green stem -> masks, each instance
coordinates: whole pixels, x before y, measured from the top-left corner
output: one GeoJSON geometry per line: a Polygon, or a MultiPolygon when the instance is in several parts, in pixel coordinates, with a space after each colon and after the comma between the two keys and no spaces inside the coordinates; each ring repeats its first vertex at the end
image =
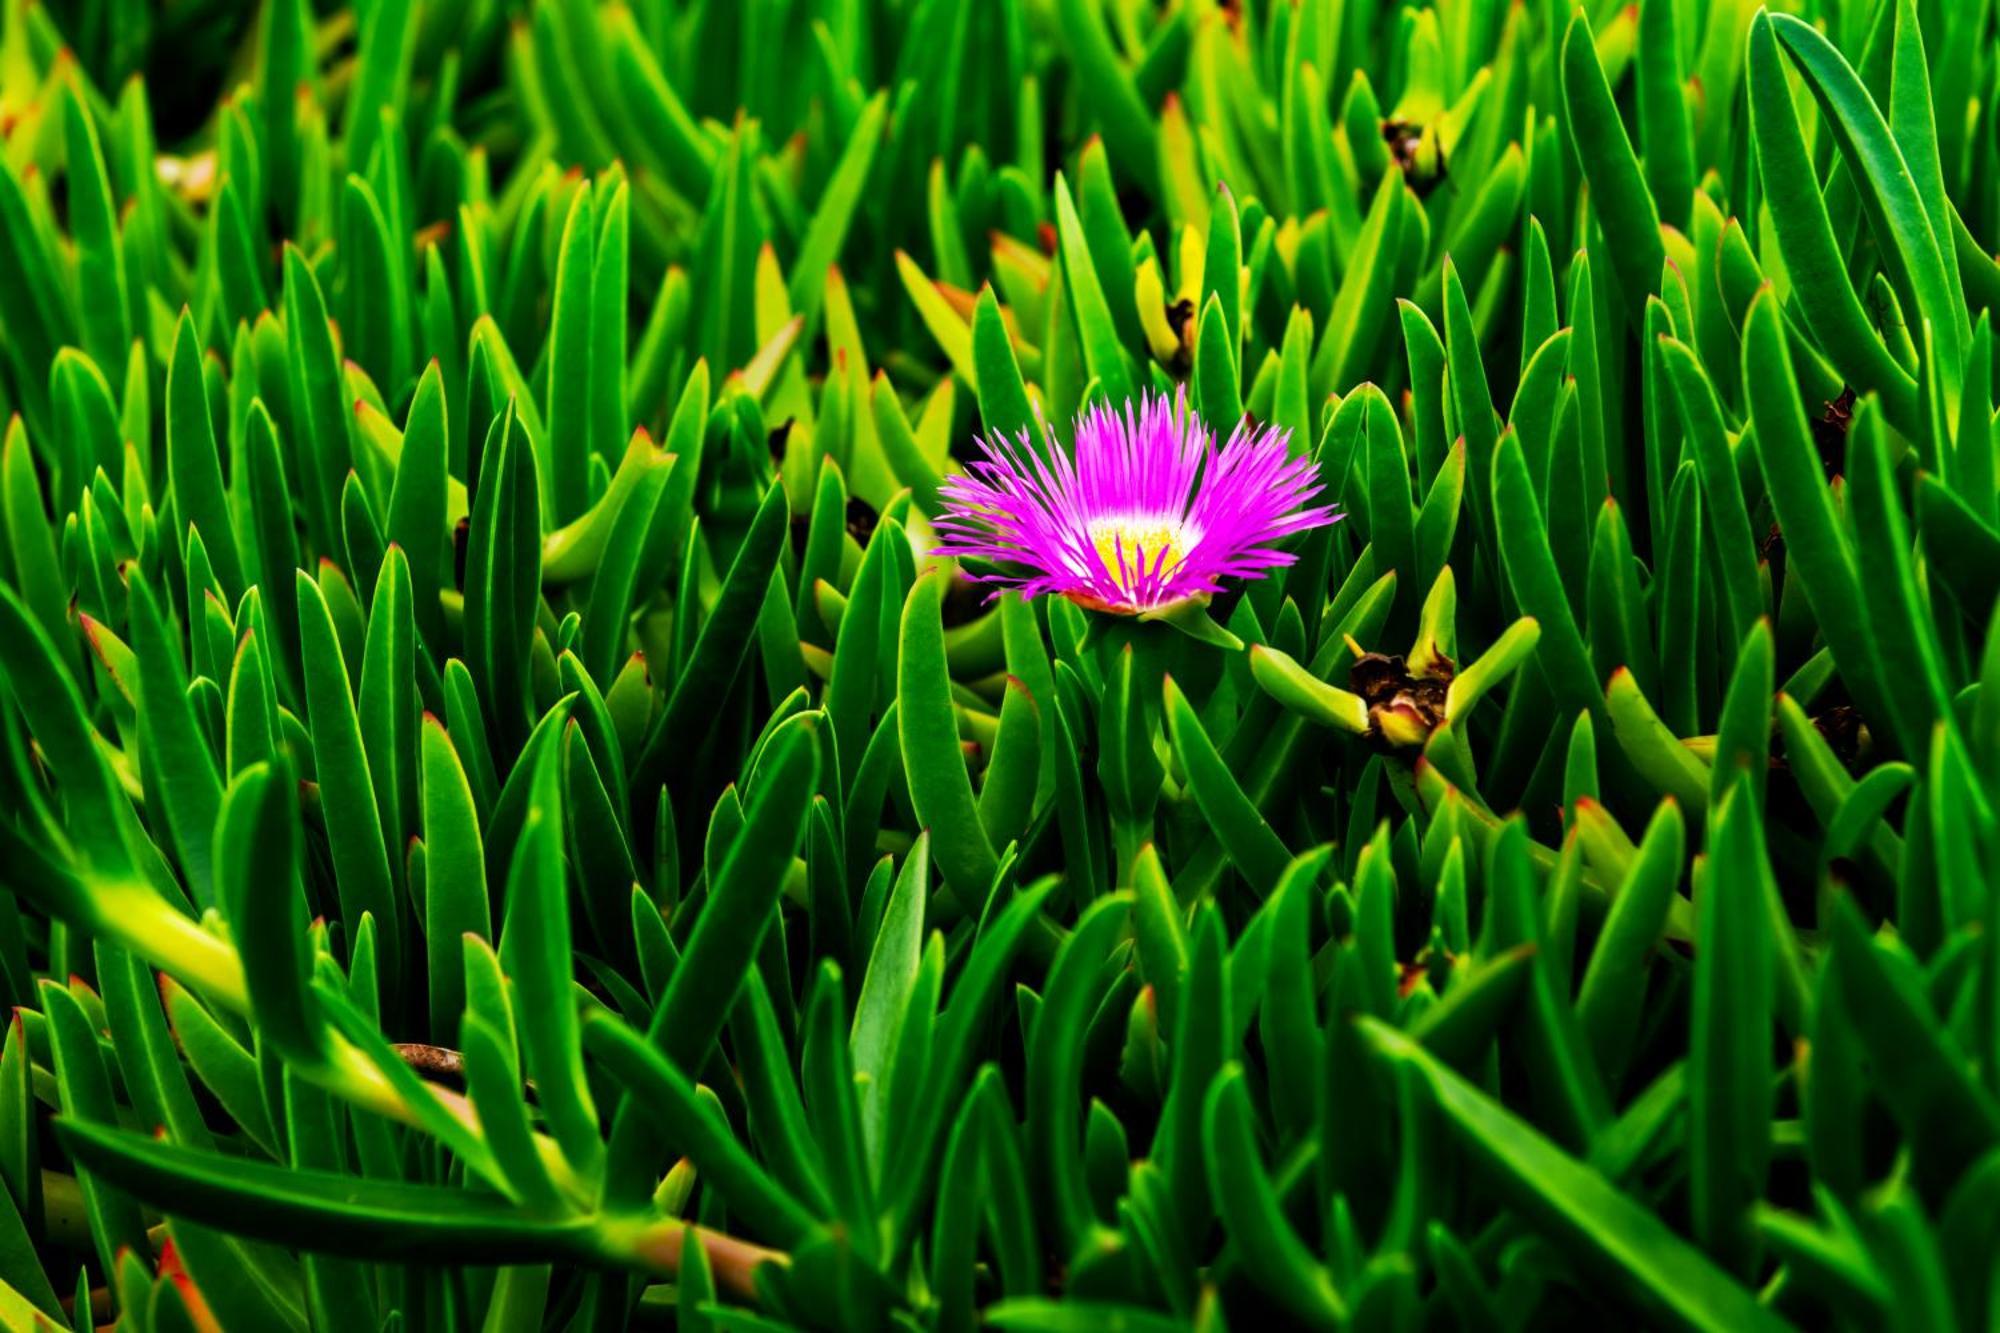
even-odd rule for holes
{"type": "Polygon", "coordinates": [[[1114,883],[1126,886],[1132,882],[1133,865],[1140,851],[1154,841],[1155,830],[1150,807],[1143,818],[1112,816],[1112,827],[1115,876],[1114,883]]]}
{"type": "Polygon", "coordinates": [[[686,1239],[691,1231],[705,1253],[717,1285],[740,1299],[755,1302],[759,1295],[755,1281],[755,1271],[768,1261],[786,1265],[790,1259],[783,1253],[675,1218],[604,1218],[598,1224],[600,1251],[611,1262],[670,1278],[678,1277],[686,1239]]]}

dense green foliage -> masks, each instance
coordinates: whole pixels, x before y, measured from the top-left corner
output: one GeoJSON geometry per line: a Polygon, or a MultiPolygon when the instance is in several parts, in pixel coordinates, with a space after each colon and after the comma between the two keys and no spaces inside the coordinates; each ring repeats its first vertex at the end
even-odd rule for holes
{"type": "Polygon", "coordinates": [[[1240,0],[491,0],[3,0],[0,15],[0,974],[0,1326],[134,1330],[1443,1327],[1990,1327],[2000,1305],[2000,511],[1995,418],[2000,65],[1987,0],[1747,1],[1240,0]],[[1203,421],[1282,424],[1347,515],[1296,542],[1298,563],[1163,624],[982,592],[929,552],[941,481],[988,432],[1067,432],[1080,405],[1183,384],[1203,421]]]}

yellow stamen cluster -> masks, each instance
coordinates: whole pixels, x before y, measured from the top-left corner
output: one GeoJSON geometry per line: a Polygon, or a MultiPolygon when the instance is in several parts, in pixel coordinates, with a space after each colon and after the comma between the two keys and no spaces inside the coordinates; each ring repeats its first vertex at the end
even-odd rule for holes
{"type": "Polygon", "coordinates": [[[1142,565],[1150,573],[1158,561],[1158,577],[1164,578],[1173,572],[1185,555],[1186,535],[1179,525],[1144,519],[1115,519],[1092,525],[1091,534],[1098,555],[1108,576],[1122,584],[1137,580],[1142,565]],[[1124,570],[1119,565],[1122,550],[1124,570]]]}

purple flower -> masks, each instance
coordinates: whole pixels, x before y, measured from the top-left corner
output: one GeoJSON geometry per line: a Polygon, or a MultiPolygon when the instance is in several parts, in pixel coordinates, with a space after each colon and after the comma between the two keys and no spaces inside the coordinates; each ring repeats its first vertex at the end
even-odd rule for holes
{"type": "Polygon", "coordinates": [[[1222,579],[1258,577],[1297,558],[1277,545],[1290,536],[1337,520],[1333,506],[1307,506],[1322,490],[1310,458],[1289,454],[1285,429],[1240,426],[1221,449],[1179,395],[1172,404],[1162,395],[1146,394],[1120,414],[1099,405],[1078,418],[1072,452],[1056,448],[1044,459],[1026,438],[979,441],[983,456],[941,485],[948,510],[934,523],[942,544],[931,554],[975,557],[1018,568],[990,578],[1019,587],[1024,597],[1054,591],[1092,609],[1142,615],[1220,591],[1222,579]]]}

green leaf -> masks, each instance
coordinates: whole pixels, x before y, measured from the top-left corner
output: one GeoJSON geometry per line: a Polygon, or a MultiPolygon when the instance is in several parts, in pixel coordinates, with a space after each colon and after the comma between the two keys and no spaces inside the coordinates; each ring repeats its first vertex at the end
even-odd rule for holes
{"type": "Polygon", "coordinates": [[[1156,846],[1149,844],[1141,848],[1133,862],[1134,932],[1140,973],[1153,992],[1163,1028],[1170,1032],[1177,1029],[1180,997],[1189,967],[1189,946],[1183,909],[1174,898],[1156,846]]]}
{"type": "Polygon", "coordinates": [[[1774,945],[1764,904],[1762,839],[1757,824],[1758,808],[1747,777],[1737,777],[1719,801],[1711,832],[1709,861],[1696,891],[1696,935],[1688,1083],[1689,1111],[1690,1204],[1696,1238],[1738,1274],[1754,1275],[1758,1268],[1748,1209],[1764,1195],[1773,1108],[1769,1064],[1772,1018],[1774,945]]]}
{"type": "Polygon", "coordinates": [[[716,366],[733,369],[744,365],[754,353],[754,266],[764,235],[751,198],[755,126],[739,123],[731,135],[707,196],[694,268],[695,308],[701,312],[699,349],[716,366]]]}
{"type": "Polygon", "coordinates": [[[1312,1326],[1333,1326],[1343,1323],[1348,1312],[1330,1277],[1287,1220],[1257,1145],[1257,1128],[1240,1065],[1226,1066],[1207,1092],[1203,1139],[1212,1189],[1238,1257],[1266,1293],[1312,1326]]]}
{"type": "MultiPolygon", "coordinates": [[[[588,381],[589,453],[609,465],[620,456],[632,433],[632,417],[628,404],[628,320],[598,316],[592,320],[588,381]]],[[[630,299],[630,243],[631,189],[621,178],[597,213],[599,233],[596,239],[594,267],[591,274],[593,311],[627,311],[630,299]]]]}
{"type": "Polygon", "coordinates": [[[920,835],[905,858],[870,949],[849,1040],[854,1075],[860,1082],[861,1127],[873,1159],[885,1149],[885,1086],[906,1024],[919,966],[929,886],[930,849],[927,835],[920,835]]]}
{"type": "Polygon", "coordinates": [[[101,367],[114,368],[122,364],[132,344],[126,258],[119,234],[118,217],[98,135],[78,78],[62,100],[63,133],[68,174],[68,220],[77,244],[76,269],[84,351],[101,367]]]}
{"type": "Polygon", "coordinates": [[[1896,683],[1885,695],[1903,753],[1914,757],[1926,752],[1934,725],[1952,717],[1952,686],[1947,677],[1933,616],[1918,579],[1902,497],[1894,475],[1889,441],[1873,401],[1860,404],[1848,434],[1849,511],[1854,525],[1856,562],[1870,636],[1883,681],[1896,683]]]}
{"type": "Polygon", "coordinates": [[[212,1226],[318,1252],[391,1262],[532,1262],[589,1252],[596,1225],[590,1219],[552,1220],[525,1215],[500,1196],[458,1188],[375,1181],[323,1170],[288,1168],[154,1141],[140,1135],[65,1117],[55,1123],[65,1149],[107,1178],[145,1198],[169,1205],[176,1214],[212,1226]]]}
{"type": "MultiPolygon", "coordinates": [[[[295,873],[300,841],[296,808],[283,769],[259,762],[235,776],[224,799],[216,835],[217,888],[224,908],[243,950],[245,978],[263,1038],[273,1050],[301,1069],[321,1068],[332,1058],[327,1026],[309,989],[309,960],[304,949],[305,902],[295,873]]],[[[228,1051],[209,1042],[218,1071],[229,1065],[228,1051]]]]}
{"type": "Polygon", "coordinates": [[[1251,648],[1249,660],[1253,677],[1262,688],[1282,705],[1308,719],[1336,729],[1358,735],[1367,733],[1372,725],[1367,704],[1359,695],[1322,681],[1309,670],[1281,651],[1259,644],[1251,648]]]}
{"type": "Polygon", "coordinates": [[[1332,394],[1362,378],[1364,367],[1371,363],[1396,288],[1399,257],[1403,247],[1411,199],[1401,171],[1384,172],[1358,236],[1348,253],[1345,273],[1352,276],[1341,284],[1311,366],[1311,387],[1315,396],[1332,394]]]}
{"type": "MultiPolygon", "coordinates": [[[[1212,207],[1205,245],[1200,303],[1205,313],[1211,297],[1219,304],[1222,327],[1219,336],[1232,368],[1240,379],[1242,347],[1245,331],[1240,280],[1243,256],[1243,245],[1239,210],[1226,182],[1218,182],[1217,193],[1222,202],[1212,207]]],[[[1222,430],[1233,430],[1235,423],[1232,419],[1222,430]]]]}
{"type": "Polygon", "coordinates": [[[340,237],[349,275],[341,314],[344,345],[350,357],[378,383],[399,392],[411,363],[409,292],[391,223],[374,188],[359,175],[347,176],[341,194],[340,237]]]}
{"type": "MultiPolygon", "coordinates": [[[[347,399],[321,288],[310,263],[296,246],[286,245],[284,257],[284,318],[287,377],[286,397],[289,410],[286,421],[296,468],[290,475],[303,508],[311,547],[323,554],[337,550],[339,492],[352,463],[348,435],[351,404],[347,399]]],[[[174,394],[169,388],[169,415],[172,419],[174,394]]]]}
{"type": "Polygon", "coordinates": [[[1662,221],[1684,231],[1689,227],[1692,193],[1696,187],[1695,144],[1689,117],[1680,54],[1682,49],[1677,24],[1677,6],[1670,0],[1646,0],[1640,5],[1635,55],[1640,141],[1649,192],[1661,209],[1662,221]]]}
{"type": "Polygon", "coordinates": [[[974,1327],[975,1266],[986,1171],[979,1140],[983,1122],[985,1097],[968,1097],[954,1120],[940,1168],[940,1202],[936,1209],[929,1243],[930,1275],[940,1327],[959,1333],[974,1327]]]}
{"type": "MultiPolygon", "coordinates": [[[[691,116],[675,89],[664,77],[651,50],[629,11],[615,10],[604,13],[620,102],[634,123],[638,141],[660,157],[677,189],[691,200],[707,197],[718,154],[716,147],[691,116]]],[[[805,303],[794,298],[794,307],[803,309],[805,303]]]]}
{"type": "Polygon", "coordinates": [[[808,338],[817,324],[828,268],[837,260],[862,197],[887,116],[887,93],[877,93],[864,107],[829,178],[795,255],[787,291],[789,307],[804,320],[808,338]]]}
{"type": "Polygon", "coordinates": [[[1618,888],[1584,975],[1576,1003],[1577,1019],[1594,1051],[1607,1083],[1615,1087],[1629,1064],[1633,1052],[1651,957],[1662,941],[1671,909],[1675,903],[1685,857],[1685,831],[1678,804],[1670,798],[1660,801],[1618,888]]]}
{"type": "Polygon", "coordinates": [[[8,351],[25,369],[15,377],[26,400],[23,405],[38,434],[49,424],[49,407],[41,371],[53,358],[59,345],[72,340],[69,312],[55,280],[63,269],[33,214],[20,171],[11,161],[0,172],[0,244],[7,280],[0,284],[0,309],[9,330],[8,351]]]}
{"type": "Polygon", "coordinates": [[[1862,392],[1879,391],[1904,432],[1915,435],[1918,417],[1915,380],[1894,359],[1874,327],[1851,280],[1819,188],[1780,59],[1771,16],[1760,12],[1750,29],[1748,82],[1754,141],[1766,196],[1787,203],[1769,212],[1799,310],[1823,350],[1842,375],[1862,392]]]}
{"type": "MultiPolygon", "coordinates": [[[[694,470],[699,461],[658,454],[645,444],[645,466],[612,521],[597,568],[591,577],[589,603],[584,621],[581,655],[595,680],[616,680],[629,645],[632,604],[649,569],[647,557],[670,517],[667,503],[674,474],[681,469],[694,470]]],[[[646,442],[635,436],[635,444],[646,442]]]]}
{"type": "Polygon", "coordinates": [[[1833,950],[1844,1006],[1875,1072],[1871,1083],[1908,1138],[1918,1182],[1929,1192],[1939,1192],[2000,1136],[2000,1108],[1972,1076],[1958,1045],[1930,1010],[1908,958],[1870,941],[1852,903],[1843,898],[1836,903],[1833,915],[1833,950]]]}
{"type": "Polygon", "coordinates": [[[7,424],[0,453],[0,504],[14,589],[59,651],[70,678],[80,678],[82,664],[76,640],[67,622],[67,589],[45,508],[41,483],[36,474],[24,424],[17,416],[7,424]]]}
{"type": "Polygon", "coordinates": [[[149,781],[149,796],[158,799],[196,904],[204,908],[215,901],[216,894],[211,853],[222,793],[220,777],[188,695],[188,683],[176,645],[170,643],[159,609],[143,578],[136,571],[128,577],[131,628],[138,661],[139,722],[149,781]]]}
{"type": "Polygon", "coordinates": [[[1229,771],[1187,698],[1170,675],[1165,682],[1165,717],[1175,750],[1187,774],[1188,785],[1205,820],[1220,836],[1232,862],[1243,875],[1254,893],[1265,893],[1277,887],[1293,857],[1229,771]]]}
{"type": "Polygon", "coordinates": [[[1721,708],[1711,763],[1710,808],[1717,809],[1741,777],[1747,780],[1746,800],[1762,810],[1770,759],[1774,678],[1774,648],[1769,621],[1759,618],[1744,641],[1721,708]]]}
{"type": "Polygon", "coordinates": [[[523,1083],[511,1033],[503,1035],[476,1012],[468,1011],[458,1029],[468,1096],[479,1118],[480,1135],[508,1186],[521,1203],[548,1216],[562,1213],[563,1203],[538,1150],[522,1095],[523,1083]]]}
{"type": "Polygon", "coordinates": [[[437,359],[433,358],[419,378],[404,426],[403,443],[387,513],[385,535],[388,544],[401,548],[408,560],[417,626],[433,653],[443,650],[446,644],[440,592],[451,585],[448,564],[448,465],[450,440],[444,382],[437,359]]]}
{"type": "Polygon", "coordinates": [[[1240,393],[1236,350],[1231,346],[1229,324],[1218,294],[1210,293],[1202,309],[1198,328],[1194,380],[1194,398],[1209,433],[1226,440],[1236,430],[1245,415],[1240,393]]]}
{"type": "Polygon", "coordinates": [[[833,1207],[826,1185],[822,1150],[814,1139],[783,1034],[779,1030],[775,1009],[761,973],[753,967],[745,975],[742,995],[730,1015],[732,1042],[740,1052],[738,1064],[753,1133],[767,1169],[810,1211],[821,1217],[832,1216],[833,1207]]]}
{"type": "Polygon", "coordinates": [[[1493,464],[1493,489],[1499,552],[1507,580],[1522,611],[1536,620],[1540,627],[1536,656],[1560,706],[1567,712],[1602,713],[1603,703],[1594,672],[1553,555],[1520,442],[1510,428],[1498,441],[1493,464]]]}
{"type": "Polygon", "coordinates": [[[1466,451],[1467,474],[1471,479],[1473,531],[1484,552],[1493,553],[1496,533],[1503,531],[1509,516],[1496,512],[1495,454],[1501,437],[1482,362],[1477,336],[1456,269],[1447,260],[1443,287],[1451,405],[1455,412],[1466,451]]]}
{"type": "Polygon", "coordinates": [[[984,1322],[992,1327],[1024,1333],[1091,1333],[1095,1330],[1117,1329],[1127,1333],[1167,1333],[1187,1327],[1184,1321],[1141,1306],[1103,1302],[1032,1297],[1013,1297],[988,1306],[981,1314],[984,1322]]]}
{"type": "Polygon", "coordinates": [[[1054,188],[1061,271],[1089,375],[1097,380],[1105,401],[1116,411],[1134,397],[1126,359],[1066,181],[1058,172],[1054,188]]]}
{"type": "Polygon", "coordinates": [[[1003,847],[1025,834],[1036,811],[1038,782],[1043,771],[1040,710],[1027,686],[1011,674],[1005,677],[998,727],[981,784],[977,803],[981,825],[992,845],[1003,847]]]}
{"type": "Polygon", "coordinates": [[[1689,347],[1676,340],[1662,338],[1660,345],[1710,520],[1716,531],[1716,557],[1721,566],[1724,604],[1729,616],[1725,642],[1739,645],[1765,607],[1757,570],[1757,554],[1736,460],[1733,456],[1714,386],[1689,347]]]}
{"type": "Polygon", "coordinates": [[[704,1102],[686,1077],[638,1034],[602,1011],[594,1012],[582,1031],[591,1056],[608,1067],[635,1096],[642,1098],[672,1142],[695,1163],[703,1178],[719,1192],[730,1208],[763,1235],[780,1244],[794,1245],[815,1227],[814,1219],[756,1164],[712,1102],[704,1102]]]}
{"type": "MultiPolygon", "coordinates": [[[[223,487],[218,448],[203,380],[202,357],[191,316],[184,311],[176,330],[167,379],[166,431],[169,473],[181,519],[199,530],[225,594],[233,599],[247,586],[223,487]]],[[[177,546],[185,534],[174,534],[177,546]]]]}
{"type": "Polygon", "coordinates": [[[936,283],[905,253],[898,251],[896,256],[897,270],[906,291],[924,323],[945,354],[952,367],[975,393],[979,392],[978,366],[974,357],[972,334],[966,323],[945,299],[936,283]]]}
{"type": "Polygon", "coordinates": [[[529,669],[540,601],[542,506],[532,444],[517,415],[518,398],[489,427],[474,495],[466,557],[465,586],[474,592],[465,602],[465,638],[467,655],[503,752],[512,751],[533,712],[529,669]]]}
{"type": "Polygon", "coordinates": [[[431,1032],[447,1046],[466,1002],[462,939],[467,933],[490,938],[491,918],[481,836],[472,788],[450,735],[439,720],[426,713],[421,730],[422,786],[422,823],[425,862],[424,929],[427,946],[431,1032]]]}
{"type": "MultiPolygon", "coordinates": [[[[358,711],[386,849],[403,849],[418,823],[418,733],[420,709],[416,695],[416,638],[408,563],[399,547],[389,547],[380,565],[367,627],[358,700],[358,711]]],[[[392,879],[403,889],[402,867],[391,862],[392,879]]]]}
{"type": "Polygon", "coordinates": [[[1611,249],[1610,260],[1624,296],[1628,315],[1636,320],[1644,310],[1646,298],[1657,286],[1665,254],[1660,235],[1660,217],[1621,118],[1593,40],[1589,23],[1579,14],[1571,19],[1561,43],[1561,84],[1569,132],[1590,190],[1590,202],[1611,249]]]}
{"type": "Polygon", "coordinates": [[[1785,1325],[1760,1302],[1672,1232],[1654,1213],[1618,1190],[1597,1171],[1562,1152],[1536,1130],[1444,1066],[1408,1038],[1375,1019],[1357,1019],[1364,1039],[1379,1058],[1409,1068],[1452,1134],[1500,1196],[1537,1230],[1606,1281],[1626,1292],[1655,1318],[1684,1328],[1778,1329],[1785,1325]]]}
{"type": "Polygon", "coordinates": [[[604,1148],[593,1098],[584,1076],[579,1020],[573,994],[567,882],[562,851],[563,814],[558,747],[545,745],[535,756],[529,795],[507,879],[507,915],[501,932],[500,955],[525,1012],[535,1017],[521,1027],[528,1071],[537,1088],[538,1100],[565,1158],[588,1181],[602,1168],[604,1148]]]}
{"type": "Polygon", "coordinates": [[[1705,816],[1711,779],[1710,771],[1665,725],[1630,673],[1621,669],[1613,675],[1606,689],[1607,712],[1613,734],[1635,770],[1660,793],[1677,800],[1693,818],[1700,811],[1705,816]]]}
{"type": "Polygon", "coordinates": [[[1864,605],[1854,552],[1835,512],[1799,400],[1775,296],[1767,288],[1752,303],[1744,336],[1744,382],[1766,487],[1786,540],[1789,573],[1795,574],[1844,681],[1866,718],[1892,725],[1895,718],[1875,654],[1875,645],[1851,610],[1864,605]]]}
{"type": "MultiPolygon", "coordinates": [[[[109,1072],[104,1065],[93,1023],[71,990],[45,979],[40,986],[41,1008],[47,1019],[55,1082],[64,1125],[115,1124],[117,1118],[109,1072]]],[[[138,1205],[114,1172],[99,1176],[92,1163],[70,1149],[77,1162],[84,1216],[102,1271],[112,1271],[117,1253],[127,1247],[143,1253],[150,1251],[138,1205]]]]}
{"type": "Polygon", "coordinates": [[[1018,951],[1039,922],[1040,913],[1057,885],[1050,877],[1012,896],[985,925],[952,989],[933,1039],[934,1060],[926,1072],[920,1110],[907,1121],[908,1140],[891,1165],[890,1182],[882,1194],[893,1201],[891,1211],[897,1234],[904,1234],[935,1182],[931,1176],[949,1101],[958,1096],[974,1062],[972,1036],[990,1021],[992,1006],[1018,951]]]}
{"type": "Polygon", "coordinates": [[[161,988],[174,1038],[193,1072],[250,1141],[267,1154],[276,1157],[279,1147],[265,1103],[256,1060],[189,991],[169,978],[161,978],[161,988]]]}
{"type": "MultiPolygon", "coordinates": [[[[1078,91],[1100,125],[1113,157],[1129,180],[1151,193],[1156,191],[1157,149],[1153,115],[1140,95],[1131,70],[1120,60],[1104,27],[1099,6],[1092,0],[1058,0],[1057,15],[1061,37],[1076,71],[1078,91]]],[[[1065,192],[1059,181],[1057,188],[1059,199],[1065,192]]]]}
{"type": "Polygon", "coordinates": [[[295,578],[300,608],[304,667],[314,765],[334,863],[334,876],[344,920],[357,924],[364,913],[371,914],[385,932],[383,942],[389,975],[399,975],[397,908],[382,825],[360,723],[330,609],[319,584],[300,570],[295,578]]]}
{"type": "MultiPolygon", "coordinates": [[[[819,758],[815,723],[783,730],[773,740],[762,761],[758,786],[750,794],[741,827],[712,871],[709,892],[646,1037],[679,1069],[700,1068],[724,1021],[768,927],[785,876],[803,836],[806,815],[818,784],[819,758]]],[[[653,1140],[641,1110],[629,1099],[620,1106],[613,1129],[607,1184],[614,1196],[643,1198],[651,1186],[633,1167],[642,1146],[653,1140]]]]}
{"type": "Polygon", "coordinates": [[[1912,317],[1931,323],[1937,342],[1939,376],[1948,398],[1956,400],[1961,382],[1962,347],[1969,337],[1969,318],[1946,254],[1952,243],[1938,234],[1942,219],[1930,217],[1899,142],[1851,66],[1822,34],[1792,15],[1778,15],[1770,22],[1821,108],[1825,126],[1847,162],[1862,205],[1880,245],[1895,257],[1890,272],[1912,317]]]}
{"type": "Polygon", "coordinates": [[[1063,1252],[1077,1255],[1096,1225],[1082,1164],[1080,1081],[1083,1073],[1084,1022],[1096,1001],[1096,975],[1127,915],[1130,900],[1108,895],[1086,909],[1052,964],[1039,1014],[1030,1037],[1028,1059],[1028,1157],[1039,1169],[1043,1182],[1039,1195],[1045,1223],[1063,1252]]]}
{"type": "Polygon", "coordinates": [[[827,1187],[844,1222],[855,1230],[855,1246],[861,1255],[872,1257],[877,1243],[869,1225],[876,1217],[874,1190],[857,1100],[857,1075],[849,1058],[848,1031],[840,968],[831,958],[820,961],[802,1021],[801,1082],[807,1094],[808,1120],[822,1151],[827,1187]]]}
{"type": "Polygon", "coordinates": [[[1529,943],[1514,946],[1452,983],[1440,1001],[1426,1009],[1408,1029],[1409,1035],[1448,1064],[1462,1072],[1477,1068],[1477,1062],[1485,1057],[1502,1025],[1516,1012],[1516,1003],[1532,971],[1537,946],[1529,943]]]}
{"type": "Polygon", "coordinates": [[[975,368],[979,409],[989,444],[1012,443],[1024,438],[1039,444],[1036,414],[1025,388],[1014,347],[991,286],[981,289],[972,317],[970,354],[975,368]]]}
{"type": "Polygon", "coordinates": [[[932,851],[951,891],[962,905],[984,901],[998,864],[981,823],[953,712],[941,617],[941,605],[946,575],[932,570],[918,579],[902,611],[897,683],[898,723],[901,751],[919,821],[932,834],[932,851]]]}
{"type": "MultiPolygon", "coordinates": [[[[1489,844],[1486,871],[1490,897],[1480,945],[1485,952],[1535,945],[1537,957],[1525,1002],[1528,1017],[1519,1034],[1520,1053],[1535,1082],[1535,1101],[1544,1122],[1561,1140],[1582,1149],[1593,1143],[1610,1119],[1610,1101],[1569,998],[1567,962],[1554,961],[1549,932],[1535,901],[1534,873],[1524,824],[1517,816],[1503,824],[1489,844]]],[[[1577,854],[1573,842],[1563,853],[1566,859],[1577,854]]]]}
{"type": "Polygon", "coordinates": [[[688,752],[697,738],[707,732],[755,642],[754,629],[785,545],[789,512],[783,487],[773,486],[763,497],[722,583],[722,589],[650,733],[632,777],[634,790],[649,793],[663,779],[669,758],[688,752]]]}
{"type": "Polygon", "coordinates": [[[352,170],[368,169],[375,138],[381,131],[384,111],[400,112],[405,105],[417,35],[414,4],[407,0],[389,0],[369,8],[361,18],[356,71],[344,117],[346,160],[352,170]]]}
{"type": "MultiPolygon", "coordinates": [[[[1371,385],[1355,391],[1366,402],[1360,462],[1366,478],[1369,542],[1384,567],[1417,572],[1415,514],[1412,502],[1410,465],[1400,427],[1385,396],[1371,385]]],[[[1491,430],[1486,432],[1483,456],[1490,459],[1491,430]]],[[[1483,377],[1478,392],[1479,401],[1484,401],[1483,377]]],[[[1491,411],[1486,409],[1486,419],[1491,422],[1491,411]]]]}

